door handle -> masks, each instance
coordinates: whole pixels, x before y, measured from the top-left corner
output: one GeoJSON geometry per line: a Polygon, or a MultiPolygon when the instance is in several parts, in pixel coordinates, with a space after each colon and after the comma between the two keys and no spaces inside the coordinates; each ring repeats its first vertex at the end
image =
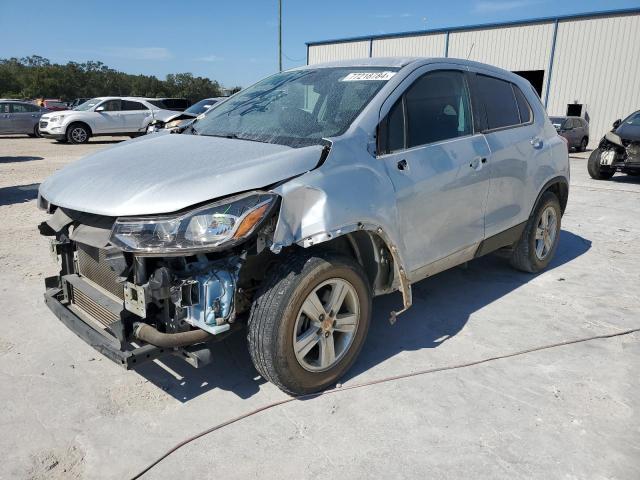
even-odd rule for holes
{"type": "Polygon", "coordinates": [[[470,162],[469,166],[475,170],[479,170],[481,169],[483,164],[487,163],[487,158],[483,157],[476,157],[470,162]]]}
{"type": "Polygon", "coordinates": [[[541,149],[543,146],[543,141],[542,139],[538,137],[533,137],[530,142],[534,149],[541,149]]]}
{"type": "Polygon", "coordinates": [[[408,170],[408,164],[406,160],[405,159],[401,159],[403,160],[398,161],[397,166],[398,169],[402,171],[408,170]]]}

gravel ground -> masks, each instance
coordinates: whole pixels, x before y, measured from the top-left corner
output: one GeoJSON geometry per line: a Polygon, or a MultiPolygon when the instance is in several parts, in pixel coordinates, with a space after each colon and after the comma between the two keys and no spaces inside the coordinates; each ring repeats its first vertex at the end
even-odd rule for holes
{"type": "MultiPolygon", "coordinates": [[[[640,437],[639,400],[640,334],[634,334],[561,347],[466,368],[425,375],[284,405],[250,418],[191,443],[151,470],[145,478],[382,478],[496,478],[640,479],[640,437]]],[[[36,225],[45,217],[34,205],[38,184],[52,172],[90,152],[109,146],[113,141],[94,141],[82,146],[65,145],[42,139],[0,136],[0,308],[4,314],[0,334],[0,449],[4,452],[0,478],[59,479],[128,478],[172,445],[205,428],[286,396],[260,378],[251,365],[241,334],[220,345],[211,366],[196,370],[174,358],[127,372],[103,357],[68,330],[43,306],[43,277],[57,272],[44,238],[37,234],[36,225]]],[[[617,174],[611,181],[597,182],[588,178],[583,154],[572,157],[571,192],[558,251],[550,269],[536,277],[512,271],[502,258],[488,256],[414,285],[414,306],[391,327],[386,314],[401,301],[397,295],[375,299],[373,324],[362,355],[344,382],[348,385],[417,370],[466,362],[560,341],[640,327],[640,213],[640,180],[617,174]]]]}

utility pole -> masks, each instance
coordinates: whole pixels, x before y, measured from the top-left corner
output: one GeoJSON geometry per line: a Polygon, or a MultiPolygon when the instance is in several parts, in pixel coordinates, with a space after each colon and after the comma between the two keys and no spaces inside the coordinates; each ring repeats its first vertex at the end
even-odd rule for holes
{"type": "Polygon", "coordinates": [[[282,71],[282,0],[279,0],[279,13],[278,36],[278,53],[279,71],[282,71]]]}

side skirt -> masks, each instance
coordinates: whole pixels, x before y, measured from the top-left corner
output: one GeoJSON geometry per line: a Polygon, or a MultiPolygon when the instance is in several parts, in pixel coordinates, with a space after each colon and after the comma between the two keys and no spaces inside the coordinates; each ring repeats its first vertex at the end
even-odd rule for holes
{"type": "Polygon", "coordinates": [[[486,239],[481,242],[473,258],[478,258],[501,248],[512,245],[520,238],[526,226],[527,222],[526,221],[486,239]]]}

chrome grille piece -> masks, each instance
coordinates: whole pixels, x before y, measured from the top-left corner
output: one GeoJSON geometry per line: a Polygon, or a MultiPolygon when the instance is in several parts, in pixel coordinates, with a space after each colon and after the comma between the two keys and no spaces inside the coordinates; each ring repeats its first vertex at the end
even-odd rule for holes
{"type": "Polygon", "coordinates": [[[108,327],[112,324],[120,319],[117,315],[95,301],[90,297],[80,290],[74,287],[71,287],[72,293],[72,303],[82,310],[92,318],[96,320],[105,327],[108,327]]]}
{"type": "Polygon", "coordinates": [[[100,249],[79,243],[77,243],[77,253],[78,273],[101,287],[110,293],[121,299],[124,299],[124,290],[123,285],[117,282],[118,275],[111,269],[106,259],[106,250],[100,249]]]}

